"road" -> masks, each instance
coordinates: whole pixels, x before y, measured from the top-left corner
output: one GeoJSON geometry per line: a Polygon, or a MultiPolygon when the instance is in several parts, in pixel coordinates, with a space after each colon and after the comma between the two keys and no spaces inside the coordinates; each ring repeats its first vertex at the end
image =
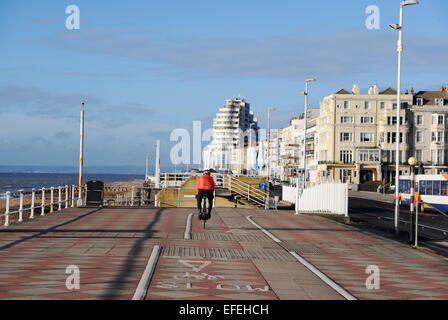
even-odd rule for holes
{"type": "MultiPolygon", "coordinates": [[[[388,196],[384,199],[376,194],[370,194],[366,192],[349,192],[349,214],[352,224],[362,229],[390,232],[394,232],[394,222],[395,208],[392,197],[388,196]]],[[[419,245],[430,248],[438,253],[448,257],[448,218],[436,213],[430,212],[419,212],[419,245]]],[[[400,222],[399,227],[401,231],[401,237],[409,239],[410,217],[410,210],[406,207],[400,207],[400,222]]]]}

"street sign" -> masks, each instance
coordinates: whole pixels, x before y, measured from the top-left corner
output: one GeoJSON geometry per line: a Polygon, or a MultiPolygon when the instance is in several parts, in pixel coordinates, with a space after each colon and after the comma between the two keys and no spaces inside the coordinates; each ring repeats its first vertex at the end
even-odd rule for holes
{"type": "Polygon", "coordinates": [[[266,182],[263,181],[259,183],[259,189],[263,191],[266,190],[268,186],[266,182]]]}

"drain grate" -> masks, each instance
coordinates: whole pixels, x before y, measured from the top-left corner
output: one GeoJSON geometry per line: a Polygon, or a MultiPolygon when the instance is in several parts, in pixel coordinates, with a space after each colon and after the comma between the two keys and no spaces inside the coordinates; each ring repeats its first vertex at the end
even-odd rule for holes
{"type": "Polygon", "coordinates": [[[310,255],[316,255],[327,254],[327,252],[320,248],[314,245],[294,242],[283,242],[281,245],[286,249],[289,251],[293,251],[297,253],[297,254],[310,255]]]}
{"type": "Polygon", "coordinates": [[[252,242],[268,242],[272,241],[270,238],[263,234],[247,234],[229,233],[223,234],[225,233],[196,233],[192,236],[194,240],[204,240],[225,241],[229,241],[252,242]]]}
{"type": "Polygon", "coordinates": [[[277,261],[295,261],[295,259],[287,252],[281,249],[248,250],[220,248],[207,248],[185,247],[162,247],[161,257],[184,257],[205,258],[209,258],[231,260],[252,259],[256,260],[277,261]]]}

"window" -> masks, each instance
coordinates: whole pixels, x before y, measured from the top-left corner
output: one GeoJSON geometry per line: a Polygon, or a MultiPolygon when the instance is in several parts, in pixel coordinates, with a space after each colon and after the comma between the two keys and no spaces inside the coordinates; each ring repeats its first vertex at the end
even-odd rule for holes
{"type": "Polygon", "coordinates": [[[352,142],[353,140],[353,133],[345,132],[341,132],[340,135],[340,141],[343,142],[352,142]]]}
{"type": "Polygon", "coordinates": [[[366,109],[366,110],[370,108],[370,102],[369,101],[365,101],[364,104],[364,109],[366,109]]]}
{"type": "Polygon", "coordinates": [[[344,101],[344,109],[348,109],[349,107],[349,102],[348,101],[344,101]]]}
{"type": "Polygon", "coordinates": [[[367,161],[374,162],[378,162],[380,158],[380,150],[376,150],[372,149],[373,150],[358,150],[358,161],[362,161],[367,162],[367,161]]]}
{"type": "Polygon", "coordinates": [[[374,140],[373,133],[361,133],[360,136],[360,141],[363,142],[373,142],[374,140]]]}
{"type": "Polygon", "coordinates": [[[433,181],[426,181],[426,195],[432,195],[433,193],[433,181]]]}
{"type": "Polygon", "coordinates": [[[383,109],[385,108],[385,102],[380,102],[380,108],[383,109]]]}
{"type": "Polygon", "coordinates": [[[351,116],[341,116],[341,123],[353,123],[353,117],[351,116]]]}
{"type": "MultiPolygon", "coordinates": [[[[387,143],[396,143],[396,132],[388,132],[387,137],[387,143]]],[[[404,133],[400,132],[400,143],[404,142],[403,141],[403,134],[404,133]]]]}
{"type": "Polygon", "coordinates": [[[440,194],[441,195],[445,196],[448,195],[448,181],[441,181],[440,194]]]}
{"type": "Polygon", "coordinates": [[[422,195],[426,195],[426,181],[420,181],[419,188],[419,193],[422,195]]]}
{"type": "Polygon", "coordinates": [[[344,162],[345,163],[352,163],[352,151],[350,150],[341,150],[340,153],[340,161],[344,162]]]}
{"type": "Polygon", "coordinates": [[[416,98],[416,105],[419,106],[423,106],[423,101],[424,103],[423,98],[416,98]]]}
{"type": "Polygon", "coordinates": [[[444,104],[444,99],[442,98],[436,98],[435,101],[435,105],[437,106],[441,106],[441,108],[444,104]]]}
{"type": "Polygon", "coordinates": [[[437,159],[437,150],[431,150],[431,161],[434,165],[436,163],[437,159]]]}
{"type": "Polygon", "coordinates": [[[418,125],[422,125],[423,123],[423,116],[421,115],[417,115],[416,118],[416,124],[418,125]]]}
{"type": "Polygon", "coordinates": [[[374,123],[374,118],[372,117],[368,117],[364,116],[360,118],[362,124],[363,123],[374,123]]]}
{"type": "Polygon", "coordinates": [[[441,131],[432,131],[431,134],[431,141],[434,142],[443,142],[443,132],[441,131]]]}
{"type": "Polygon", "coordinates": [[[440,181],[433,181],[433,195],[440,195],[440,181]]]}
{"type": "Polygon", "coordinates": [[[444,123],[444,115],[442,114],[433,114],[432,117],[432,124],[443,125],[444,123]]]}
{"type": "Polygon", "coordinates": [[[407,194],[410,194],[411,185],[411,181],[409,180],[400,180],[399,183],[399,192],[407,194]]]}
{"type": "Polygon", "coordinates": [[[422,142],[422,138],[423,136],[421,131],[417,131],[416,134],[416,142],[422,142]]]}
{"type": "Polygon", "coordinates": [[[392,109],[395,110],[397,109],[397,105],[395,102],[392,106],[392,109]]]}
{"type": "Polygon", "coordinates": [[[351,170],[345,169],[340,169],[340,177],[341,181],[345,183],[346,182],[351,182],[351,170]]]}
{"type": "MultiPolygon", "coordinates": [[[[388,120],[387,121],[388,125],[396,125],[397,123],[397,117],[395,116],[388,116],[388,120]]],[[[400,125],[404,124],[403,123],[403,117],[400,117],[400,125]]]]}
{"type": "Polygon", "coordinates": [[[415,156],[420,164],[421,160],[422,162],[422,150],[420,149],[416,149],[415,154],[415,156]]]}
{"type": "Polygon", "coordinates": [[[384,132],[380,132],[380,143],[384,143],[385,141],[385,133],[384,132]]]}

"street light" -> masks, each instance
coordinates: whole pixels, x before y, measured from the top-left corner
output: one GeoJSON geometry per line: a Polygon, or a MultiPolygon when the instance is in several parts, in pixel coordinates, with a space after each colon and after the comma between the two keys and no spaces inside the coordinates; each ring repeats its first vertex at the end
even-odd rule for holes
{"type": "Polygon", "coordinates": [[[398,235],[399,231],[398,223],[399,219],[399,203],[398,199],[399,193],[399,172],[400,156],[399,158],[400,150],[400,120],[401,98],[401,69],[402,59],[403,43],[402,39],[403,21],[403,9],[405,6],[418,4],[419,2],[415,0],[407,0],[401,2],[400,7],[400,24],[390,24],[389,27],[394,30],[399,30],[399,37],[397,45],[398,59],[398,72],[397,95],[397,110],[396,133],[396,162],[395,185],[395,214],[394,221],[395,231],[398,235]]]}
{"type": "Polygon", "coordinates": [[[270,111],[274,111],[276,109],[273,107],[268,109],[268,134],[267,151],[267,173],[268,183],[270,179],[270,111]]]}
{"type": "Polygon", "coordinates": [[[250,132],[249,133],[249,144],[248,151],[247,162],[250,172],[251,175],[252,173],[252,160],[253,156],[252,145],[252,126],[255,124],[252,122],[249,127],[250,132]]]}
{"type": "Polygon", "coordinates": [[[306,185],[305,181],[307,176],[306,173],[306,142],[307,122],[308,101],[308,83],[317,80],[314,78],[309,78],[305,80],[306,84],[306,88],[304,93],[303,91],[302,93],[305,97],[305,102],[304,123],[304,132],[303,157],[303,172],[302,185],[302,189],[304,189],[306,185]]]}

